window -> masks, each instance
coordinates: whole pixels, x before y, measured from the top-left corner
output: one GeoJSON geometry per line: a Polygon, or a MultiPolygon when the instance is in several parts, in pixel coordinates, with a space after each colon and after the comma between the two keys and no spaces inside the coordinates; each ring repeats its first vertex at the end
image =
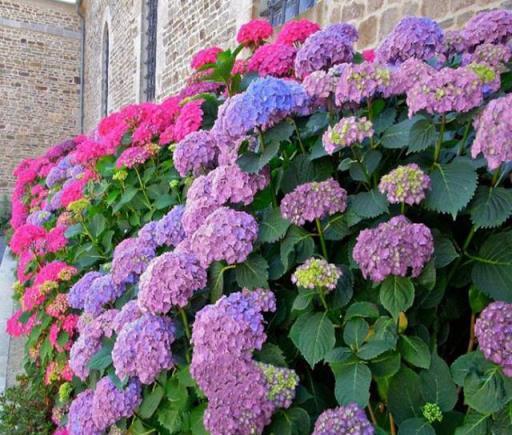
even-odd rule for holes
{"type": "Polygon", "coordinates": [[[101,110],[102,116],[106,116],[108,113],[108,105],[109,83],[109,56],[110,52],[109,39],[109,30],[107,25],[105,25],[103,34],[102,53],[102,70],[101,93],[101,110]]]}
{"type": "Polygon", "coordinates": [[[142,61],[142,66],[141,70],[142,74],[142,91],[144,95],[144,100],[149,101],[154,100],[156,87],[156,61],[157,39],[157,27],[158,5],[158,0],[144,0],[143,46],[142,61]]]}
{"type": "Polygon", "coordinates": [[[301,14],[311,7],[315,5],[315,0],[268,0],[264,9],[261,15],[267,18],[273,26],[279,26],[283,24],[287,21],[301,14]]]}

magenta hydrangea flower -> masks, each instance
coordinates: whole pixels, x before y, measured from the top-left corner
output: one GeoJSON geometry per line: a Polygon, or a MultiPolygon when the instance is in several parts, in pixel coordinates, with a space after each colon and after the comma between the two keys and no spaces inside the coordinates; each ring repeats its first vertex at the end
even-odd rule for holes
{"type": "Polygon", "coordinates": [[[383,176],[379,184],[379,189],[381,193],[385,194],[389,202],[393,204],[400,203],[404,203],[410,205],[419,204],[425,198],[427,189],[430,189],[430,177],[423,172],[416,163],[400,166],[383,176]]]}
{"type": "Polygon", "coordinates": [[[411,223],[404,215],[396,216],[372,229],[366,229],[360,232],[353,250],[353,258],[359,266],[364,277],[368,278],[377,283],[392,275],[405,277],[409,273],[414,277],[419,276],[424,267],[432,257],[434,249],[432,233],[428,227],[423,224],[411,223]]]}
{"type": "Polygon", "coordinates": [[[200,130],[188,135],[178,143],[173,154],[174,165],[181,176],[183,177],[190,173],[196,176],[209,169],[215,166],[218,152],[215,140],[208,131],[200,130]]]}
{"type": "Polygon", "coordinates": [[[294,62],[296,54],[295,48],[289,45],[278,43],[261,45],[255,52],[248,62],[248,71],[256,72],[261,76],[288,77],[293,76],[294,66],[294,62]]]}
{"type": "Polygon", "coordinates": [[[362,143],[364,139],[372,137],[374,132],[372,123],[365,117],[360,118],[352,117],[346,117],[348,118],[343,118],[335,125],[327,129],[322,138],[323,146],[327,153],[331,155],[341,148],[348,147],[357,143],[362,143]]]}
{"type": "Polygon", "coordinates": [[[124,150],[119,157],[116,162],[116,168],[124,168],[122,167],[131,168],[144,163],[150,158],[154,155],[150,147],[144,146],[133,146],[135,147],[130,147],[124,150]]]}
{"type": "Polygon", "coordinates": [[[345,211],[347,204],[347,193],[345,189],[341,188],[336,180],[332,178],[322,182],[312,182],[303,184],[297,187],[291,192],[285,195],[281,202],[281,215],[286,219],[297,225],[302,225],[306,222],[310,222],[316,219],[321,219],[336,213],[345,211]]]}
{"type": "Polygon", "coordinates": [[[271,24],[267,20],[261,19],[253,19],[247,23],[243,24],[238,31],[236,39],[238,43],[247,46],[257,47],[266,40],[272,36],[273,30],[271,24]]]}
{"type": "Polygon", "coordinates": [[[185,207],[181,205],[177,205],[157,222],[155,232],[155,239],[158,246],[167,246],[171,247],[177,245],[186,237],[182,222],[183,215],[185,207]]]}
{"type": "Polygon", "coordinates": [[[512,161],[512,114],[510,108],[512,104],[512,94],[490,101],[481,114],[474,122],[476,130],[476,136],[471,148],[471,152],[473,159],[477,157],[481,152],[487,160],[488,167],[492,170],[496,169],[503,163],[512,161]]]}
{"type": "Polygon", "coordinates": [[[299,45],[305,42],[308,37],[320,30],[320,26],[316,23],[310,21],[306,19],[300,19],[296,20],[291,20],[286,22],[282,27],[277,37],[277,42],[283,44],[294,46],[299,45]]]}
{"type": "Polygon", "coordinates": [[[484,43],[505,44],[511,40],[512,36],[512,12],[507,10],[500,9],[498,10],[488,11],[477,14],[466,23],[462,31],[462,35],[465,41],[466,47],[471,51],[477,46],[484,43]]]}
{"type": "Polygon", "coordinates": [[[149,264],[145,272],[141,275],[139,284],[138,303],[140,309],[144,312],[149,312],[153,314],[164,314],[174,307],[178,307],[182,308],[187,305],[194,292],[203,288],[206,286],[207,276],[206,270],[201,266],[195,256],[191,254],[168,252],[152,260],[149,264]]]}
{"type": "Polygon", "coordinates": [[[491,303],[484,309],[475,323],[475,334],[485,358],[501,366],[505,375],[512,378],[512,304],[500,301],[496,301],[491,303]]]}
{"type": "Polygon", "coordinates": [[[90,388],[77,395],[75,399],[71,403],[68,415],[67,430],[70,435],[101,435],[103,431],[101,429],[97,428],[92,418],[92,404],[94,393],[90,388]]]}
{"type": "Polygon", "coordinates": [[[138,319],[132,322],[125,324],[118,336],[112,352],[112,358],[117,377],[121,379],[131,376],[137,376],[142,384],[151,384],[162,370],[167,370],[173,366],[173,360],[171,350],[171,345],[175,339],[175,328],[170,318],[155,316],[151,314],[145,314],[138,319]]]}
{"type": "Polygon", "coordinates": [[[94,271],[90,271],[85,274],[73,285],[69,291],[68,296],[68,302],[71,307],[77,309],[83,309],[86,298],[92,283],[96,279],[104,275],[100,272],[94,271]]]}
{"type": "Polygon", "coordinates": [[[141,393],[142,391],[140,383],[137,379],[132,379],[124,389],[118,389],[113,383],[110,377],[106,376],[99,380],[95,389],[92,401],[92,419],[96,427],[100,430],[105,430],[122,418],[130,418],[142,401],[141,393]]]}
{"type": "Polygon", "coordinates": [[[116,334],[119,334],[123,327],[127,324],[136,320],[142,316],[143,314],[138,305],[137,300],[131,300],[124,305],[114,318],[112,322],[112,327],[116,334]]]}
{"type": "Polygon", "coordinates": [[[114,250],[112,264],[112,280],[114,284],[119,285],[134,283],[138,277],[145,269],[150,260],[155,256],[154,246],[145,243],[141,240],[137,238],[128,238],[119,243],[114,250]]]}
{"type": "Polygon", "coordinates": [[[218,54],[223,51],[221,48],[213,46],[215,47],[211,47],[199,50],[193,57],[191,63],[191,67],[196,70],[199,69],[205,65],[215,63],[217,59],[218,54]]]}
{"type": "Polygon", "coordinates": [[[230,264],[240,263],[244,261],[253,250],[253,244],[257,238],[258,230],[258,225],[256,221],[250,214],[225,207],[220,207],[207,217],[204,222],[191,237],[190,242],[190,249],[197,257],[201,265],[206,268],[213,262],[223,260],[230,264]]]}
{"type": "Polygon", "coordinates": [[[104,306],[114,301],[124,293],[124,285],[116,285],[113,281],[111,274],[107,274],[94,279],[91,283],[84,301],[84,311],[93,316],[97,316],[104,311],[104,306]]]}
{"type": "Polygon", "coordinates": [[[380,45],[376,51],[376,61],[380,63],[398,64],[410,58],[414,58],[427,61],[438,54],[443,52],[443,32],[439,24],[435,21],[429,18],[423,17],[407,17],[402,19],[380,45]]]}
{"type": "Polygon", "coordinates": [[[341,406],[334,409],[329,409],[323,412],[318,418],[315,424],[313,435],[338,435],[342,434],[373,435],[376,431],[369,421],[363,409],[353,403],[346,406],[341,406]]]}
{"type": "Polygon", "coordinates": [[[357,30],[351,24],[334,24],[309,36],[297,53],[295,60],[295,68],[296,76],[301,79],[315,71],[322,70],[327,70],[332,66],[336,64],[351,62],[354,54],[353,44],[358,38],[357,30]]]}
{"type": "Polygon", "coordinates": [[[478,76],[471,70],[465,67],[461,67],[456,69],[448,68],[443,68],[432,75],[425,76],[417,84],[407,91],[407,102],[410,117],[419,111],[424,110],[432,114],[441,114],[453,111],[460,112],[466,112],[482,104],[483,98],[482,83],[478,76]]]}

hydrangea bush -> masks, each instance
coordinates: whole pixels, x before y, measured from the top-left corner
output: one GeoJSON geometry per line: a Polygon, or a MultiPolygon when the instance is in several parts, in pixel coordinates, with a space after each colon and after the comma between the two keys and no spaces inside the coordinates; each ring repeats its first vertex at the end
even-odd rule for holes
{"type": "Polygon", "coordinates": [[[461,31],[446,33],[431,19],[410,17],[402,20],[374,51],[356,52],[357,29],[345,22],[322,28],[308,20],[289,21],[277,35],[265,20],[254,20],[241,27],[234,51],[209,46],[194,55],[186,88],[161,102],[127,106],[103,119],[94,131],[54,146],[44,156],[24,161],[15,169],[10,245],[18,260],[16,292],[21,308],[6,324],[11,336],[27,335],[26,370],[34,389],[46,390],[47,418],[56,434],[149,433],[235,435],[272,434],[506,434],[512,426],[512,191],[512,99],[512,12],[497,10],[476,15],[461,31]]]}

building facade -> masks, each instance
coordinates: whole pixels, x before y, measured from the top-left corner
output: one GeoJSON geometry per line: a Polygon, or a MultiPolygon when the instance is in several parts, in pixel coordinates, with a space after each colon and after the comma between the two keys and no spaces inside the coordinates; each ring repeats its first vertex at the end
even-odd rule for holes
{"type": "Polygon", "coordinates": [[[375,47],[402,17],[409,15],[423,15],[437,19],[445,29],[459,28],[478,11],[495,8],[512,8],[512,0],[76,0],[75,4],[64,4],[55,0],[0,0],[0,91],[6,96],[0,107],[0,146],[6,158],[0,163],[0,193],[8,190],[10,170],[16,161],[68,136],[93,129],[101,117],[130,103],[152,100],[159,101],[179,90],[188,74],[191,56],[201,48],[216,45],[226,48],[234,46],[237,27],[250,19],[261,16],[266,17],[276,26],[296,16],[306,17],[323,25],[342,21],[354,24],[360,31],[359,48],[375,47]]]}

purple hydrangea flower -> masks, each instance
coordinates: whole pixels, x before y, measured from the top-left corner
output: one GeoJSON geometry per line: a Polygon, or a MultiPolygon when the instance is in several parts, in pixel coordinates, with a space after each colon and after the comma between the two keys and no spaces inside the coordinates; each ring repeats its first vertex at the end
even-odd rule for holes
{"type": "Polygon", "coordinates": [[[512,161],[512,114],[510,108],[512,104],[512,94],[490,101],[479,117],[474,123],[477,130],[475,139],[472,145],[471,154],[474,159],[481,152],[487,160],[488,167],[492,170],[496,169],[503,163],[512,161]]]}
{"type": "Polygon", "coordinates": [[[182,223],[182,219],[185,207],[181,205],[176,206],[157,222],[155,233],[156,242],[158,246],[166,246],[170,247],[178,245],[186,236],[182,223]]]}
{"type": "Polygon", "coordinates": [[[62,208],[62,198],[63,190],[60,190],[54,194],[47,203],[46,210],[52,212],[62,208]]]}
{"type": "Polygon", "coordinates": [[[96,427],[101,430],[105,430],[122,418],[128,418],[132,416],[135,410],[140,404],[142,400],[141,393],[141,386],[138,380],[132,379],[123,390],[118,389],[113,383],[109,376],[102,378],[96,385],[92,401],[92,419],[96,427]]]}
{"type": "Polygon", "coordinates": [[[461,30],[454,30],[450,31],[446,31],[444,34],[444,38],[443,42],[444,48],[444,54],[448,57],[454,55],[463,53],[466,49],[466,42],[463,35],[461,30]]]}
{"type": "Polygon", "coordinates": [[[483,353],[485,358],[501,366],[505,375],[512,378],[512,304],[500,301],[491,303],[484,309],[475,323],[475,334],[478,340],[480,348],[483,353]]]}
{"type": "Polygon", "coordinates": [[[443,52],[443,31],[437,22],[429,18],[423,17],[406,17],[401,20],[384,40],[376,51],[376,61],[380,63],[398,64],[405,61],[410,58],[414,58],[427,61],[438,54],[443,52]]]}
{"type": "Polygon", "coordinates": [[[103,431],[97,428],[92,418],[92,404],[94,392],[90,389],[87,389],[77,395],[70,405],[68,417],[67,429],[70,435],[101,435],[103,431]]]}
{"type": "Polygon", "coordinates": [[[396,216],[372,229],[366,229],[360,232],[353,250],[353,258],[359,266],[364,277],[369,278],[374,282],[381,282],[387,277],[392,275],[405,277],[410,272],[413,277],[418,277],[425,265],[432,257],[434,249],[432,233],[428,227],[423,224],[410,223],[404,215],[396,216]]]}
{"type": "Polygon", "coordinates": [[[256,221],[250,214],[225,207],[220,207],[207,217],[204,222],[191,237],[190,242],[190,249],[197,257],[201,265],[206,268],[213,262],[224,260],[229,264],[242,263],[253,250],[253,244],[257,237],[258,231],[258,226],[256,221]]]}
{"type": "Polygon", "coordinates": [[[466,46],[471,52],[477,46],[484,43],[505,44],[511,40],[512,36],[512,12],[505,10],[492,10],[494,11],[481,12],[469,20],[465,25],[462,31],[462,35],[465,41],[466,46]]]}
{"type": "Polygon", "coordinates": [[[124,305],[114,318],[112,322],[112,327],[114,331],[118,334],[126,324],[134,321],[141,317],[143,314],[138,306],[137,300],[131,300],[124,305]]]}
{"type": "Polygon", "coordinates": [[[137,278],[145,269],[150,260],[155,256],[155,252],[154,247],[150,244],[146,244],[143,240],[136,238],[128,238],[119,243],[115,249],[113,254],[112,267],[112,280],[116,285],[129,284],[136,282],[137,278]]]}
{"type": "Polygon", "coordinates": [[[441,114],[453,111],[460,112],[466,112],[481,105],[483,100],[482,83],[478,76],[471,70],[465,67],[461,67],[456,69],[448,68],[443,68],[434,74],[425,76],[417,84],[407,91],[407,102],[410,117],[421,110],[425,110],[429,113],[434,114],[441,114]]]}
{"type": "Polygon", "coordinates": [[[164,314],[174,307],[178,307],[182,308],[187,305],[194,292],[203,288],[206,286],[207,276],[206,270],[201,266],[194,255],[186,253],[167,252],[152,260],[144,273],[140,276],[138,299],[139,308],[144,312],[149,312],[153,314],[164,314]]]}
{"type": "Polygon", "coordinates": [[[145,245],[149,246],[153,246],[153,249],[156,249],[159,245],[157,241],[158,232],[157,227],[158,221],[151,221],[146,224],[139,230],[137,234],[137,238],[145,245]]]}
{"type": "Polygon", "coordinates": [[[112,353],[113,364],[117,375],[120,379],[131,376],[137,376],[142,384],[151,384],[162,370],[167,370],[173,366],[173,360],[171,350],[171,346],[175,338],[175,328],[170,318],[145,314],[138,319],[125,325],[117,337],[112,353]]]}
{"type": "Polygon", "coordinates": [[[85,298],[84,305],[84,311],[93,316],[97,316],[104,311],[104,306],[114,301],[124,293],[124,285],[116,285],[113,281],[111,274],[107,274],[94,279],[91,283],[85,298]]]}
{"type": "Polygon", "coordinates": [[[63,169],[58,165],[57,165],[50,170],[45,180],[47,187],[51,188],[58,184],[62,182],[67,178],[67,174],[65,169],[63,169]]]}
{"type": "Polygon", "coordinates": [[[384,92],[385,96],[399,95],[405,93],[420,81],[426,80],[426,78],[436,74],[436,70],[431,66],[423,61],[414,58],[410,58],[391,71],[391,80],[384,92]]]}
{"type": "Polygon", "coordinates": [[[315,424],[313,435],[338,435],[342,434],[373,435],[375,430],[368,420],[364,410],[354,403],[345,406],[341,406],[334,409],[329,409],[323,412],[318,418],[315,424]]]}
{"type": "Polygon", "coordinates": [[[43,224],[47,222],[52,216],[52,215],[49,211],[43,210],[38,210],[33,212],[27,217],[26,222],[33,225],[39,226],[43,226],[43,224]]]}
{"type": "Polygon", "coordinates": [[[409,205],[418,204],[425,198],[427,189],[430,189],[430,177],[423,172],[416,163],[412,163],[404,166],[399,166],[386,175],[382,177],[379,185],[379,189],[381,193],[385,194],[389,202],[393,204],[398,203],[404,203],[409,205]]]}
{"type": "Polygon", "coordinates": [[[180,175],[183,177],[190,173],[196,176],[215,166],[217,158],[218,151],[215,139],[210,132],[202,130],[191,133],[178,143],[173,154],[173,158],[175,166],[180,175]]]}
{"type": "Polygon", "coordinates": [[[68,303],[72,308],[79,309],[83,309],[85,302],[87,296],[90,290],[91,285],[93,281],[104,275],[100,272],[94,271],[90,271],[83,275],[71,288],[68,294],[68,303]]]}
{"type": "Polygon", "coordinates": [[[473,53],[468,53],[463,56],[463,64],[477,63],[482,63],[494,68],[496,71],[501,73],[506,71],[505,64],[510,61],[512,54],[512,47],[501,44],[498,45],[486,43],[478,46],[473,53]]]}
{"type": "Polygon", "coordinates": [[[337,82],[339,77],[330,73],[332,69],[327,72],[323,70],[315,71],[308,75],[303,81],[303,86],[307,93],[317,104],[322,106],[327,104],[327,103],[334,94],[336,89],[337,82]]]}
{"type": "Polygon", "coordinates": [[[257,115],[254,107],[246,105],[245,98],[245,92],[228,98],[219,108],[217,118],[214,125],[213,130],[215,133],[235,141],[240,139],[243,137],[256,126],[256,117],[257,115]]]}
{"type": "Polygon", "coordinates": [[[211,214],[220,207],[215,198],[209,196],[206,196],[196,199],[187,200],[182,219],[182,224],[187,236],[192,236],[211,214]]]}
{"type": "Polygon", "coordinates": [[[324,259],[310,258],[298,267],[292,275],[291,281],[298,286],[307,289],[314,289],[335,290],[338,281],[342,274],[342,272],[335,264],[330,264],[324,259]]]}
{"type": "Polygon", "coordinates": [[[358,38],[358,33],[354,26],[347,24],[334,24],[309,36],[297,53],[295,60],[295,66],[296,76],[302,79],[313,72],[321,70],[327,70],[334,65],[344,63],[351,62],[354,54],[353,44],[358,38]]]}
{"type": "Polygon", "coordinates": [[[312,182],[303,184],[297,187],[291,192],[285,195],[281,202],[281,214],[286,219],[297,225],[302,225],[306,222],[310,222],[316,219],[321,219],[336,213],[345,211],[347,203],[347,192],[341,188],[336,180],[332,178],[322,182],[312,182]]]}
{"type": "Polygon", "coordinates": [[[295,390],[299,383],[299,378],[293,370],[281,367],[276,367],[269,364],[257,363],[258,367],[262,370],[266,380],[268,392],[267,397],[273,404],[275,408],[288,408],[295,397],[295,390]]]}
{"type": "Polygon", "coordinates": [[[328,154],[332,155],[333,153],[341,148],[348,147],[356,143],[361,143],[365,140],[363,139],[372,137],[374,132],[372,123],[365,117],[360,118],[352,117],[347,117],[341,119],[337,124],[327,129],[322,138],[324,148],[328,154]]]}

